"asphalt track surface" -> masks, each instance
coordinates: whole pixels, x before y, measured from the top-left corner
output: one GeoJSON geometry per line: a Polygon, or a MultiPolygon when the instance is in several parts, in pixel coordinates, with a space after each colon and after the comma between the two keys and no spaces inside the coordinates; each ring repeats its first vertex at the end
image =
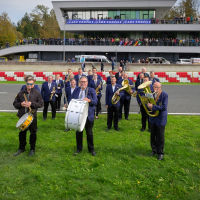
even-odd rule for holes
{"type": "MultiPolygon", "coordinates": [[[[200,94],[199,90],[200,86],[196,85],[162,85],[162,90],[169,94],[168,103],[168,113],[171,114],[189,114],[200,115],[200,109],[199,102],[200,94]]],[[[0,112],[14,112],[18,111],[13,107],[13,102],[15,97],[20,90],[22,85],[18,84],[0,84],[0,112]]],[[[130,112],[133,113],[138,113],[139,111],[139,107],[137,103],[136,98],[132,97],[130,108],[130,112]]],[[[102,92],[102,96],[101,100],[102,106],[102,112],[106,112],[105,103],[105,93],[106,85],[104,85],[102,92]]],[[[62,98],[61,106],[63,106],[63,95],[62,98]]],[[[44,110],[42,108],[38,110],[40,111],[44,110]]],[[[50,110],[50,105],[49,107],[49,112],[50,110]]],[[[41,85],[38,86],[41,88],[41,85]]]]}

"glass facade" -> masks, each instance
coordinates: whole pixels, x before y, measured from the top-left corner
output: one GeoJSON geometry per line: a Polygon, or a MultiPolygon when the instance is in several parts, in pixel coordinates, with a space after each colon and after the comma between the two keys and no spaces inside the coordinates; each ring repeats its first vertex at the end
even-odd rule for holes
{"type": "Polygon", "coordinates": [[[89,19],[119,19],[123,20],[130,19],[150,19],[155,17],[155,11],[151,10],[108,10],[106,11],[94,10],[92,11],[67,11],[67,19],[71,20],[71,19],[75,20],[76,19],[84,19],[82,20],[89,19]]]}

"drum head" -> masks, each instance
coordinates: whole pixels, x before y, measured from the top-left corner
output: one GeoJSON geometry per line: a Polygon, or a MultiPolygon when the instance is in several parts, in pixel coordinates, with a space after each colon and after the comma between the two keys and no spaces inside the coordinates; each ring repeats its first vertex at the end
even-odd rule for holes
{"type": "Polygon", "coordinates": [[[65,127],[71,129],[81,132],[84,129],[88,114],[88,109],[89,105],[88,102],[82,100],[72,99],[69,104],[68,109],[66,113],[65,122],[65,127]]]}
{"type": "Polygon", "coordinates": [[[29,114],[30,113],[27,113],[23,115],[18,121],[16,125],[16,128],[20,127],[26,120],[28,118],[29,114]]]}

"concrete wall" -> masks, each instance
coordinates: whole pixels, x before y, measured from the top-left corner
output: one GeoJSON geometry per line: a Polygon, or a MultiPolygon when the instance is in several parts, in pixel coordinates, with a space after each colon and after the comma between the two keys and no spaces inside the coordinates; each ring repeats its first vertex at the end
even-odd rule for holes
{"type": "MultiPolygon", "coordinates": [[[[0,71],[33,71],[38,72],[36,71],[50,72],[48,71],[55,72],[65,72],[67,68],[71,68],[73,72],[74,71],[78,71],[78,68],[82,67],[80,63],[67,63],[47,62],[36,62],[32,63],[22,62],[0,62],[0,71]]],[[[169,65],[161,64],[163,65],[157,64],[127,64],[127,71],[134,72],[140,72],[142,67],[146,67],[148,72],[149,71],[153,70],[156,72],[192,72],[192,71],[196,72],[200,72],[200,65],[177,65],[173,64],[169,65]]],[[[111,70],[111,64],[105,64],[104,70],[107,71],[111,70]]],[[[92,69],[92,65],[90,63],[86,63],[86,69],[87,71],[91,69],[92,69]]],[[[100,64],[94,64],[97,69],[97,71],[100,71],[100,64]]],[[[115,72],[116,70],[117,72],[117,66],[116,68],[115,72]]]]}

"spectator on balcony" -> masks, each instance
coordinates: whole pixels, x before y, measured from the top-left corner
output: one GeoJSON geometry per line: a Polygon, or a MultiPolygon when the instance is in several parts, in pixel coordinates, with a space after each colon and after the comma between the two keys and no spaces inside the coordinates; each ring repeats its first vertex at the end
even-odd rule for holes
{"type": "Polygon", "coordinates": [[[190,17],[187,17],[187,24],[191,23],[190,22],[190,17]]]}
{"type": "Polygon", "coordinates": [[[132,63],[135,63],[135,61],[133,57],[132,59],[132,63]]]}
{"type": "Polygon", "coordinates": [[[153,59],[151,59],[150,62],[150,64],[153,64],[153,59]]]}
{"type": "Polygon", "coordinates": [[[191,16],[190,19],[191,25],[193,22],[193,16],[191,16]]]}

